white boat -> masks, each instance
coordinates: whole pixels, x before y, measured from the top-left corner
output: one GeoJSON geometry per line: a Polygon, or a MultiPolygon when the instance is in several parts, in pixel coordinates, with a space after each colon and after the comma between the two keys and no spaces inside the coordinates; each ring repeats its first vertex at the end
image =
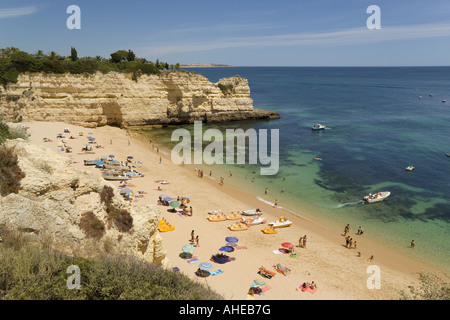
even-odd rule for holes
{"type": "Polygon", "coordinates": [[[244,223],[251,226],[252,225],[262,224],[266,222],[266,219],[263,217],[258,215],[258,216],[242,218],[242,223],[244,223]]]}
{"type": "Polygon", "coordinates": [[[254,209],[256,210],[246,210],[242,212],[242,215],[249,216],[260,215],[263,213],[258,209],[254,209]]]}
{"type": "Polygon", "coordinates": [[[411,171],[415,169],[415,167],[411,165],[407,166],[405,169],[407,171],[411,171]]]}
{"type": "Polygon", "coordinates": [[[289,226],[293,224],[291,223],[294,223],[286,218],[287,217],[281,216],[278,220],[268,223],[268,225],[274,228],[288,227],[289,226]]]}
{"type": "Polygon", "coordinates": [[[323,130],[327,127],[325,126],[327,125],[317,124],[313,126],[312,129],[312,130],[316,131],[317,130],[323,130]]]}
{"type": "Polygon", "coordinates": [[[106,169],[123,170],[129,170],[128,166],[124,165],[117,161],[106,161],[108,162],[104,162],[104,166],[106,169]]]}
{"type": "Polygon", "coordinates": [[[369,203],[377,202],[382,201],[389,197],[391,193],[392,192],[386,191],[382,191],[384,192],[379,192],[375,194],[369,194],[369,195],[364,197],[363,200],[369,203]]]}
{"type": "Polygon", "coordinates": [[[114,180],[112,181],[121,180],[126,180],[131,179],[128,176],[120,174],[121,173],[103,172],[102,174],[104,179],[107,180],[114,180]]]}
{"type": "Polygon", "coordinates": [[[131,178],[140,177],[144,177],[144,174],[138,172],[134,170],[129,170],[131,171],[124,172],[125,175],[131,178]]]}
{"type": "Polygon", "coordinates": [[[209,210],[208,213],[209,214],[215,215],[220,214],[223,212],[220,210],[209,210]]]}

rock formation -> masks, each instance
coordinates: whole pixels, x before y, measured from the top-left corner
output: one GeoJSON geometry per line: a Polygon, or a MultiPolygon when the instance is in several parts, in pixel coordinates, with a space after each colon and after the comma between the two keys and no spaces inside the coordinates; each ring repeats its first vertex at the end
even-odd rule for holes
{"type": "Polygon", "coordinates": [[[132,75],[113,72],[106,74],[98,72],[92,75],[27,73],[20,75],[16,84],[10,84],[0,90],[0,112],[6,121],[22,120],[27,121],[61,121],[87,127],[93,127],[106,125],[129,126],[143,125],[191,123],[195,121],[214,122],[254,119],[269,119],[280,118],[276,112],[254,109],[247,80],[239,76],[221,79],[218,83],[212,83],[205,77],[198,74],[179,71],[177,72],[164,72],[158,75],[139,75],[136,80],[132,80],[132,75]]]}
{"type": "Polygon", "coordinates": [[[162,245],[162,240],[157,230],[160,213],[159,208],[153,205],[145,206],[131,206],[114,189],[114,195],[107,206],[100,195],[105,185],[110,186],[107,181],[86,171],[76,170],[71,164],[70,160],[50,150],[17,139],[6,142],[9,147],[14,147],[15,152],[18,156],[18,163],[25,176],[21,181],[21,187],[18,194],[11,193],[5,197],[0,197],[0,225],[4,225],[12,229],[17,229],[27,233],[37,240],[41,237],[50,236],[58,248],[70,254],[81,252],[95,244],[105,246],[107,242],[118,252],[132,253],[152,263],[167,265],[166,252],[162,245]],[[84,212],[92,212],[105,226],[105,234],[99,239],[90,239],[80,227],[80,220],[84,212]],[[121,232],[113,225],[108,226],[107,220],[109,211],[126,209],[133,217],[133,225],[130,232],[121,232]]]}

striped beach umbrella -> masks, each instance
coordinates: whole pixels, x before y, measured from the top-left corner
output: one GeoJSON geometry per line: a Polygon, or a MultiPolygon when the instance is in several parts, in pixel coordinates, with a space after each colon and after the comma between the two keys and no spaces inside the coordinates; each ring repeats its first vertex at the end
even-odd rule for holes
{"type": "Polygon", "coordinates": [[[195,247],[192,245],[185,245],[182,247],[182,251],[186,253],[193,253],[195,251],[195,247]]]}
{"type": "Polygon", "coordinates": [[[203,270],[210,270],[214,267],[213,266],[211,263],[207,262],[203,262],[199,264],[199,268],[203,270]]]}

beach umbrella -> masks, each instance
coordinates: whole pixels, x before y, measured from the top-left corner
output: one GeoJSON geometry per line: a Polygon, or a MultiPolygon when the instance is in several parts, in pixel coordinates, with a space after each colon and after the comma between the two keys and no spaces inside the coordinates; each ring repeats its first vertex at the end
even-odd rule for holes
{"type": "Polygon", "coordinates": [[[228,237],[224,239],[226,240],[225,241],[229,242],[230,243],[237,243],[238,241],[239,240],[235,237],[228,237]]]}
{"type": "Polygon", "coordinates": [[[234,251],[234,248],[230,246],[224,246],[220,248],[219,251],[232,252],[234,251]]]}
{"type": "Polygon", "coordinates": [[[121,194],[126,194],[130,192],[131,192],[133,191],[129,188],[124,188],[118,192],[121,194]]]}
{"type": "Polygon", "coordinates": [[[125,194],[125,197],[129,198],[134,196],[134,193],[132,192],[127,192],[129,193],[125,194]]]}
{"type": "Polygon", "coordinates": [[[101,161],[99,161],[95,163],[97,164],[95,165],[103,165],[105,164],[101,161]]]}
{"type": "Polygon", "coordinates": [[[114,158],[115,156],[111,154],[110,153],[109,158],[114,158]]]}
{"type": "Polygon", "coordinates": [[[182,251],[186,253],[193,253],[195,251],[195,247],[192,245],[186,245],[182,246],[182,251]]]}
{"type": "Polygon", "coordinates": [[[87,133],[90,135],[93,135],[93,133],[91,132],[87,133]]]}
{"type": "Polygon", "coordinates": [[[172,198],[168,196],[162,199],[165,201],[170,201],[174,199],[172,198]]]}
{"type": "Polygon", "coordinates": [[[290,249],[294,247],[295,246],[291,243],[289,242],[285,242],[281,244],[282,247],[290,249]]]}
{"type": "Polygon", "coordinates": [[[203,270],[210,270],[214,267],[213,266],[211,263],[207,262],[203,262],[201,263],[200,263],[198,267],[203,270]]]}
{"type": "Polygon", "coordinates": [[[127,159],[133,159],[133,157],[132,156],[128,156],[127,159]]]}
{"type": "Polygon", "coordinates": [[[176,208],[180,206],[180,203],[177,201],[172,201],[168,204],[173,208],[176,208]]]}
{"type": "Polygon", "coordinates": [[[166,194],[162,194],[158,197],[161,197],[163,199],[167,197],[170,197],[166,194]]]}
{"type": "Polygon", "coordinates": [[[256,285],[261,286],[265,285],[266,283],[264,280],[260,279],[256,279],[253,281],[256,285]]]}

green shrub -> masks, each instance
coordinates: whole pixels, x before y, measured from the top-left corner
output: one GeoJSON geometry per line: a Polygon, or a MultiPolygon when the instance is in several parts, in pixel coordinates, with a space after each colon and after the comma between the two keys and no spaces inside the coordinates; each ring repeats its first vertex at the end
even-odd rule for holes
{"type": "Polygon", "coordinates": [[[120,232],[129,232],[133,226],[133,219],[131,215],[127,210],[123,209],[121,209],[121,210],[109,213],[108,216],[108,222],[110,223],[112,222],[120,232]]]}

